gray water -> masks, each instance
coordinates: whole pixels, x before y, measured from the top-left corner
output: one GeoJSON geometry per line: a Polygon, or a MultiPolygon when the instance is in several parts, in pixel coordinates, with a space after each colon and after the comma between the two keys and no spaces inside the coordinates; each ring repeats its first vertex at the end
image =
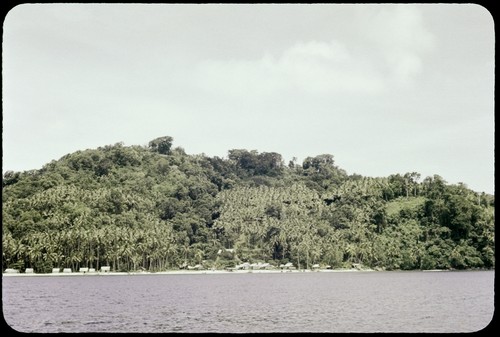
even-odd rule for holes
{"type": "Polygon", "coordinates": [[[168,275],[114,275],[57,277],[43,276],[21,277],[3,277],[2,294],[4,320],[13,329],[23,332],[209,332],[232,333],[271,332],[471,332],[481,330],[491,322],[494,310],[494,271],[456,272],[416,272],[289,273],[272,273],[168,275]]]}

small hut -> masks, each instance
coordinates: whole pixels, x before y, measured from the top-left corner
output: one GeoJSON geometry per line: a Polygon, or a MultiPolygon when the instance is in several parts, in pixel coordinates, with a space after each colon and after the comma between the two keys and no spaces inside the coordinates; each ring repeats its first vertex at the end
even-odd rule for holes
{"type": "Polygon", "coordinates": [[[292,270],[296,269],[293,265],[293,263],[289,262],[285,264],[281,264],[280,267],[281,268],[285,270],[292,270]]]}
{"type": "Polygon", "coordinates": [[[197,264],[194,266],[187,266],[187,269],[190,270],[202,270],[206,269],[200,264],[197,264]]]}

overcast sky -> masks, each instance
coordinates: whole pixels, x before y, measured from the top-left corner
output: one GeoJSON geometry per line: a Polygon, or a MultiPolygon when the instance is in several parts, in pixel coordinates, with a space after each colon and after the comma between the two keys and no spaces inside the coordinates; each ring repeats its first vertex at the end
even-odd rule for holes
{"type": "Polygon", "coordinates": [[[296,156],[300,164],[305,157],[327,153],[333,155],[337,166],[347,171],[373,177],[417,171],[423,178],[437,174],[452,184],[462,182],[475,191],[494,194],[494,26],[491,14],[480,5],[344,5],[332,4],[278,5],[42,4],[25,4],[13,8],[5,17],[3,40],[3,172],[39,169],[45,164],[72,152],[122,142],[126,145],[145,145],[154,138],[168,135],[189,154],[226,157],[229,149],[242,149],[281,153],[286,163],[296,156]]]}

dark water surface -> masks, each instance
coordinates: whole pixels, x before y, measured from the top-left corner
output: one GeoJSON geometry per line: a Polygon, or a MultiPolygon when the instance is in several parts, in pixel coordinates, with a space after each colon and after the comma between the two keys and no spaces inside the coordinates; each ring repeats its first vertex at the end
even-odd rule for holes
{"type": "Polygon", "coordinates": [[[219,332],[223,333],[276,332],[471,332],[481,330],[490,323],[494,310],[494,271],[454,272],[416,272],[341,272],[214,274],[174,275],[113,275],[57,277],[43,276],[19,277],[2,277],[2,296],[4,320],[15,330],[23,332],[219,332]]]}

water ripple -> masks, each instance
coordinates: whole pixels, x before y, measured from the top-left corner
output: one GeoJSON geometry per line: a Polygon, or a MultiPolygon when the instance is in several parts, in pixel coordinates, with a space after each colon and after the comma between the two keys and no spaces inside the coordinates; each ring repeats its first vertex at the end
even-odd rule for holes
{"type": "Polygon", "coordinates": [[[6,322],[18,332],[183,332],[200,333],[207,332],[224,333],[309,332],[471,332],[480,330],[491,322],[494,309],[494,272],[457,272],[435,273],[411,272],[366,273],[305,273],[217,275],[152,275],[145,277],[116,276],[112,278],[90,277],[73,278],[15,277],[3,278],[3,308],[6,322]]]}

